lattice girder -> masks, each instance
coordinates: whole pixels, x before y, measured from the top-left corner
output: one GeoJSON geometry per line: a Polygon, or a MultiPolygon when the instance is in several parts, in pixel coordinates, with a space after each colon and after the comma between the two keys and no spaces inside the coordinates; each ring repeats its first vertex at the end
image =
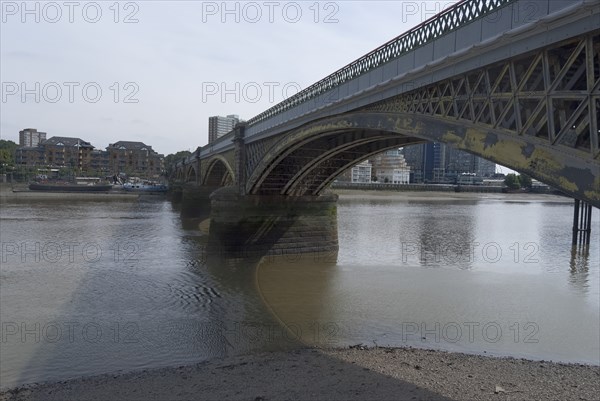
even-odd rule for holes
{"type": "Polygon", "coordinates": [[[556,44],[537,52],[523,55],[514,59],[484,67],[395,97],[364,108],[368,111],[403,112],[434,116],[446,119],[452,119],[479,126],[483,129],[499,129],[517,136],[532,136],[546,140],[553,146],[564,147],[586,153],[582,157],[598,159],[600,155],[599,144],[600,66],[600,36],[597,30],[589,35],[556,44]]]}

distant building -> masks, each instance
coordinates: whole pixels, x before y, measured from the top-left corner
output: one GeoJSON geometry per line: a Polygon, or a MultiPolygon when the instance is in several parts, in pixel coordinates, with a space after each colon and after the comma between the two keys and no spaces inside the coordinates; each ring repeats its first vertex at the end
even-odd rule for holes
{"type": "Polygon", "coordinates": [[[90,154],[90,161],[89,163],[90,169],[100,173],[113,174],[109,163],[110,159],[108,151],[104,151],[97,149],[93,149],[90,154]]]}
{"type": "Polygon", "coordinates": [[[16,162],[21,165],[36,166],[61,167],[68,167],[82,169],[86,170],[89,166],[90,154],[94,147],[90,143],[79,138],[67,137],[52,137],[43,141],[36,146],[25,146],[17,148],[16,153],[16,162]]]}
{"type": "Polygon", "coordinates": [[[351,183],[371,183],[372,171],[372,164],[367,160],[358,164],[351,168],[351,183]]]}
{"type": "Polygon", "coordinates": [[[496,166],[495,163],[461,150],[456,149],[441,143],[429,142],[430,143],[409,146],[402,149],[405,158],[407,163],[411,169],[411,182],[456,183],[459,178],[463,179],[465,175],[474,175],[477,177],[490,177],[494,175],[496,166]]]}
{"type": "MultiPolygon", "coordinates": [[[[152,147],[141,142],[125,141],[120,141],[110,145],[106,148],[108,155],[108,167],[111,174],[125,173],[130,175],[157,176],[161,174],[164,168],[164,156],[154,151],[152,147]]],[[[99,162],[103,162],[100,157],[99,162]]]]}
{"type": "Polygon", "coordinates": [[[79,138],[65,137],[52,137],[41,143],[44,148],[45,159],[48,166],[65,167],[71,167],[85,170],[89,167],[90,153],[94,148],[90,143],[79,138]]]}
{"type": "Polygon", "coordinates": [[[236,125],[240,120],[238,115],[229,115],[225,117],[219,116],[215,116],[209,117],[209,143],[210,143],[233,130],[236,125]]]}
{"type": "Polygon", "coordinates": [[[411,171],[411,182],[417,183],[430,182],[445,182],[446,153],[446,146],[441,143],[427,142],[429,143],[414,145],[403,148],[402,152],[411,171]]]}
{"type": "Polygon", "coordinates": [[[413,145],[402,148],[402,152],[406,162],[410,169],[410,183],[419,183],[423,182],[424,164],[424,153],[425,148],[423,144],[419,144],[417,145],[413,145]]]}
{"type": "MultiPolygon", "coordinates": [[[[105,151],[95,148],[88,142],[80,138],[54,136],[44,140],[35,146],[21,146],[16,149],[16,163],[25,166],[51,168],[66,168],[99,174],[111,175],[121,173],[151,177],[160,175],[164,169],[164,156],[154,151],[152,147],[141,142],[121,141],[109,145],[105,151]]],[[[26,140],[29,134],[36,133],[34,129],[26,129],[20,132],[21,136],[20,140],[26,140]]],[[[38,133],[45,138],[46,133],[38,133]]]]}
{"type": "Polygon", "coordinates": [[[425,158],[424,163],[424,170],[423,174],[424,178],[424,182],[432,182],[436,183],[445,182],[446,164],[446,145],[438,142],[431,142],[424,145],[425,158]]]}
{"type": "Polygon", "coordinates": [[[496,165],[495,163],[469,153],[449,147],[447,149],[447,158],[446,173],[452,176],[458,176],[461,174],[474,174],[479,177],[492,177],[495,173],[496,165]]]}
{"type": "Polygon", "coordinates": [[[41,143],[46,140],[46,132],[38,132],[37,129],[31,128],[27,128],[19,132],[19,146],[24,147],[36,147],[41,143]]]}
{"type": "Polygon", "coordinates": [[[373,158],[371,160],[373,168],[373,174],[376,178],[378,183],[403,184],[408,184],[410,179],[410,169],[405,160],[403,155],[399,149],[394,149],[383,152],[377,155],[373,158]]]}
{"type": "Polygon", "coordinates": [[[27,146],[17,147],[15,151],[15,162],[17,165],[30,166],[44,166],[46,165],[44,152],[44,148],[40,146],[31,147],[27,146]]]}

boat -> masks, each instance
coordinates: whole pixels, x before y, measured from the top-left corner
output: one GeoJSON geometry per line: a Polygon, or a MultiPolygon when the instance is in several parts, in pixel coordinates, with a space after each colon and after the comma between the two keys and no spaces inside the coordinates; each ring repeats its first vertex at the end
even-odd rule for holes
{"type": "Polygon", "coordinates": [[[166,185],[162,184],[152,181],[143,181],[141,182],[128,182],[124,183],[122,187],[124,191],[134,192],[157,193],[164,193],[168,191],[168,187],[166,185]]]}
{"type": "Polygon", "coordinates": [[[112,185],[108,184],[83,185],[71,183],[32,183],[28,186],[30,190],[38,191],[55,192],[104,192],[112,190],[112,185]]]}

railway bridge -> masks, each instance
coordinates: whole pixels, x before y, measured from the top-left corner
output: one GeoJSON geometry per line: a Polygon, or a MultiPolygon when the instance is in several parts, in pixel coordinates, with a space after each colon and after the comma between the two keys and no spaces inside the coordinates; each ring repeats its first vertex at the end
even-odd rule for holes
{"type": "Polygon", "coordinates": [[[596,0],[463,0],[237,127],[230,133],[203,147],[177,165],[171,181],[198,198],[211,201],[211,235],[226,252],[247,252],[253,249],[262,254],[329,252],[337,250],[336,197],[324,191],[339,174],[353,165],[385,150],[431,141],[442,142],[529,175],[595,207],[600,207],[600,2],[596,0]]]}

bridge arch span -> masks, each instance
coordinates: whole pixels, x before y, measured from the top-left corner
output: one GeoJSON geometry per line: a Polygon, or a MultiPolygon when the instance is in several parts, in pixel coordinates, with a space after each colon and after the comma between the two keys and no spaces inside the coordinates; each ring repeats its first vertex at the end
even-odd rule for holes
{"type": "Polygon", "coordinates": [[[177,182],[178,181],[183,181],[184,179],[184,168],[182,167],[178,168],[177,169],[175,174],[177,182]]]}
{"type": "Polygon", "coordinates": [[[197,181],[197,172],[195,167],[192,163],[187,170],[186,175],[185,174],[186,180],[184,180],[188,183],[196,183],[197,181]]]}
{"type": "Polygon", "coordinates": [[[202,185],[210,187],[219,187],[232,185],[235,181],[235,175],[233,170],[226,158],[220,155],[216,155],[209,160],[208,161],[204,176],[202,181],[202,185]]]}
{"type": "Polygon", "coordinates": [[[428,115],[403,112],[387,112],[358,111],[323,119],[299,128],[287,134],[273,146],[257,164],[247,182],[246,189],[248,194],[318,195],[345,169],[384,150],[429,141],[442,142],[529,175],[575,197],[600,207],[600,169],[595,162],[581,157],[580,150],[571,148],[552,146],[549,142],[535,136],[520,136],[502,128],[493,128],[458,119],[446,119],[428,115]]]}

